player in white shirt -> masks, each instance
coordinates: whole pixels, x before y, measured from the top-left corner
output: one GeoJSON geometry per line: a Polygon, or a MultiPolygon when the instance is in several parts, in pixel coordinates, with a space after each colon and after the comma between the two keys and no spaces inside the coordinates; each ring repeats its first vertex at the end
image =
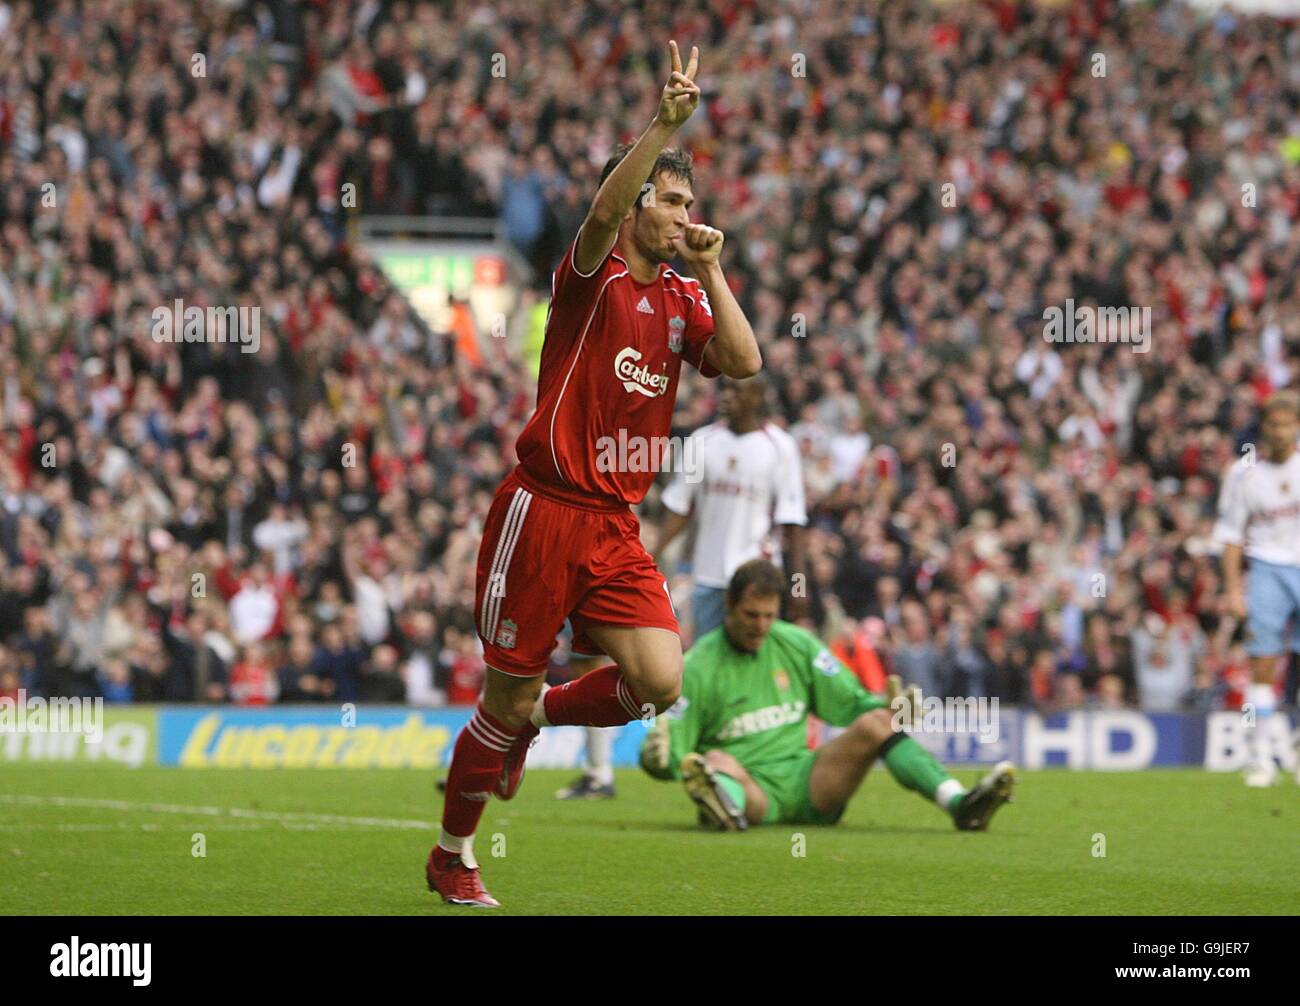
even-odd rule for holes
{"type": "MultiPolygon", "coordinates": [[[[742,563],[761,556],[779,564],[784,549],[787,576],[804,571],[802,530],[807,521],[800,454],[795,439],[763,418],[767,388],[766,378],[761,374],[744,380],[719,379],[720,421],[695,431],[683,446],[682,457],[673,464],[674,476],[661,498],[670,515],[661,529],[654,556],[661,568],[664,548],[688,525],[693,510],[698,520],[693,561],[695,587],[692,597],[695,640],[722,623],[724,590],[733,573],[742,563]],[[783,542],[774,541],[773,524],[781,526],[783,542]]],[[[587,760],[582,776],[556,794],[558,799],[601,799],[615,796],[611,752],[615,728],[587,728],[587,760]]],[[[788,618],[801,618],[807,613],[805,590],[791,592],[788,618]]],[[[575,674],[610,661],[573,651],[575,674]]]]}
{"type": "Polygon", "coordinates": [[[1282,655],[1287,648],[1300,654],[1300,449],[1300,395],[1284,391],[1273,394],[1264,404],[1260,425],[1262,442],[1257,452],[1245,455],[1231,467],[1222,485],[1214,537],[1223,544],[1224,587],[1232,614],[1246,620],[1251,681],[1245,699],[1254,710],[1254,726],[1247,729],[1252,759],[1245,778],[1249,786],[1270,786],[1277,778],[1277,766],[1268,740],[1276,704],[1274,684],[1282,655]],[[1242,585],[1242,554],[1249,560],[1248,584],[1242,585]]]}
{"type": "MultiPolygon", "coordinates": [[[[656,548],[656,562],[694,516],[697,525],[692,562],[693,583],[692,608],[695,641],[722,623],[724,590],[736,568],[750,560],[761,557],[780,565],[784,553],[786,578],[804,572],[803,530],[807,520],[801,460],[797,441],[784,430],[764,419],[767,390],[766,378],[760,375],[741,381],[723,379],[719,387],[720,420],[693,432],[684,448],[686,463],[678,467],[661,500],[668,511],[656,548]],[[773,527],[781,528],[779,541],[773,527]]],[[[787,616],[793,620],[807,615],[806,590],[791,590],[787,616]]]]}

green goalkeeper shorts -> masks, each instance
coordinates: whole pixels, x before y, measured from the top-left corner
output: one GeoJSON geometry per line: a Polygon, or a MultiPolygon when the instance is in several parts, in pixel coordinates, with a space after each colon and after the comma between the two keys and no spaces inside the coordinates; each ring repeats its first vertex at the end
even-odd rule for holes
{"type": "Polygon", "coordinates": [[[795,759],[777,765],[749,771],[751,776],[768,797],[768,805],[763,824],[788,823],[830,825],[837,823],[846,809],[842,806],[831,813],[820,812],[811,803],[810,780],[816,751],[805,751],[795,759]]]}

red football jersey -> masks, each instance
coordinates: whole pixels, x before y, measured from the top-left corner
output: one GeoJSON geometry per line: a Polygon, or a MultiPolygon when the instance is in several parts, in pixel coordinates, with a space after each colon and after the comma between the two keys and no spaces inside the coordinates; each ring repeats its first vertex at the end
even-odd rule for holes
{"type": "Polygon", "coordinates": [[[662,438],[668,438],[683,357],[707,377],[718,377],[718,371],[704,363],[704,352],[714,333],[713,313],[701,284],[661,264],[657,278],[646,285],[635,282],[624,259],[613,250],[591,274],[583,277],[573,265],[576,238],[554,273],[539,372],[537,409],[516,442],[523,475],[559,496],[579,502],[637,504],[645,497],[662,463],[662,438]]]}

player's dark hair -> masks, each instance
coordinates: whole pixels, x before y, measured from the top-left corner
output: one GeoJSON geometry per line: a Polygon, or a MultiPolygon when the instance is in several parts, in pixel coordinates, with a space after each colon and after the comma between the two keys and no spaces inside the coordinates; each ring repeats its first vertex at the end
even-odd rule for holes
{"type": "Polygon", "coordinates": [[[780,570],[772,563],[764,559],[753,559],[741,565],[732,576],[727,588],[727,601],[732,607],[743,598],[747,591],[752,589],[757,596],[764,597],[774,596],[783,597],[786,591],[786,581],[780,570]]]}
{"type": "Polygon", "coordinates": [[[746,378],[721,378],[736,389],[753,390],[758,391],[759,399],[757,413],[761,418],[770,415],[771,407],[772,384],[765,371],[761,371],[746,378]]]}
{"type": "MultiPolygon", "coordinates": [[[[677,148],[667,148],[659,154],[646,181],[652,180],[661,175],[675,176],[694,188],[693,160],[690,152],[677,148]]],[[[618,146],[605,164],[600,177],[601,185],[633,148],[634,144],[626,143],[618,146]]],[[[642,204],[639,199],[635,207],[639,210],[642,204]]]]}

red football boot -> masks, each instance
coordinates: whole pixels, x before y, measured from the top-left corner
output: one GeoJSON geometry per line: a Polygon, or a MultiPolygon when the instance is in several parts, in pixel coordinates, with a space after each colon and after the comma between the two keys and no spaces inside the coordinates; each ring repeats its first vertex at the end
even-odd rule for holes
{"type": "Polygon", "coordinates": [[[501,800],[510,800],[516,795],[522,782],[528,751],[538,739],[541,730],[530,722],[522,728],[507,753],[495,793],[501,800]]]}
{"type": "Polygon", "coordinates": [[[483,885],[479,869],[466,867],[459,856],[436,846],[431,850],[426,866],[426,879],[430,891],[440,894],[446,903],[472,907],[491,908],[500,907],[500,903],[489,894],[483,885]]]}

